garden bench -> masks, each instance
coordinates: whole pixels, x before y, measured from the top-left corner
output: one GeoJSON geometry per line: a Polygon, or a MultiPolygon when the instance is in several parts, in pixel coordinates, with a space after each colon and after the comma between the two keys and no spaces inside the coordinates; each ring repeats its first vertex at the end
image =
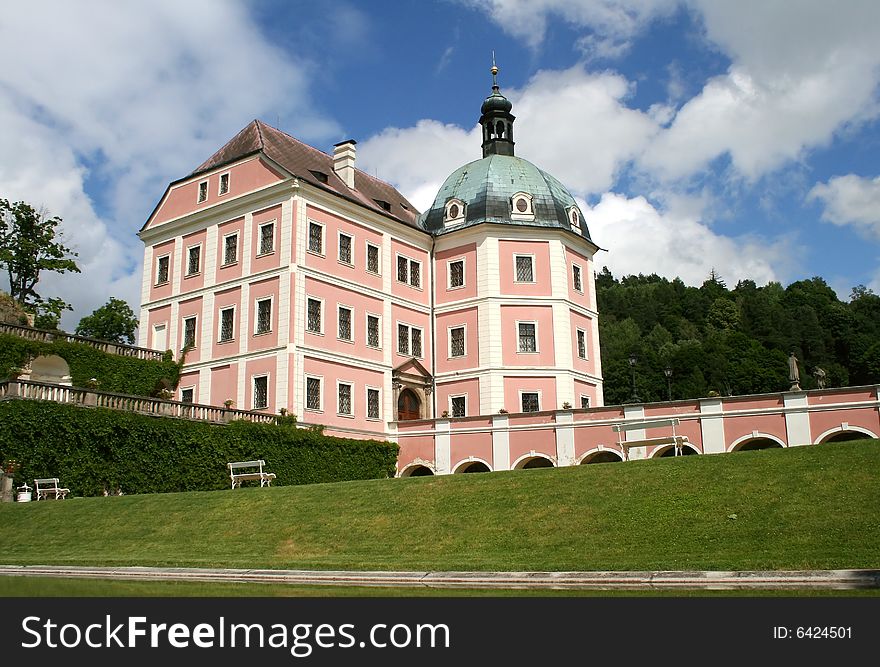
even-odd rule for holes
{"type": "Polygon", "coordinates": [[[259,480],[261,487],[271,485],[271,481],[277,477],[274,473],[264,472],[265,461],[261,460],[251,460],[253,461],[235,462],[229,462],[228,466],[230,473],[232,488],[240,487],[243,481],[254,480],[259,480]]]}
{"type": "Polygon", "coordinates": [[[619,439],[618,443],[624,451],[624,459],[629,461],[629,449],[633,447],[645,447],[667,445],[672,444],[675,448],[675,456],[681,456],[683,445],[689,442],[688,437],[675,434],[675,427],[681,422],[677,418],[646,421],[627,422],[613,426],[613,430],[618,433],[619,439]],[[672,435],[636,440],[623,440],[623,433],[628,431],[663,427],[672,427],[672,435]]]}
{"type": "Polygon", "coordinates": [[[44,479],[35,479],[36,496],[36,500],[43,500],[51,497],[54,499],[65,499],[70,489],[59,487],[59,478],[46,478],[44,479]]]}

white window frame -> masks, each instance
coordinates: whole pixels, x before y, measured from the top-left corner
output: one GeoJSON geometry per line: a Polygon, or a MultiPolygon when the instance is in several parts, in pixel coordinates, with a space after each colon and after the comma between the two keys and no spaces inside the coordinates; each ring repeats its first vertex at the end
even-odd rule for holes
{"type": "Polygon", "coordinates": [[[575,341],[576,345],[576,350],[578,358],[582,360],[586,360],[589,358],[588,351],[588,344],[587,332],[584,328],[576,327],[576,337],[575,341]],[[580,342],[579,338],[582,333],[584,341],[584,353],[582,356],[580,353],[580,342]]]}
{"type": "Polygon", "coordinates": [[[161,328],[164,332],[165,340],[165,346],[167,350],[168,338],[169,326],[167,321],[163,322],[153,323],[152,330],[152,336],[150,340],[150,345],[152,349],[156,349],[155,344],[157,335],[157,329],[161,328]]]}
{"type": "Polygon", "coordinates": [[[326,247],[326,230],[325,225],[316,221],[309,219],[306,226],[306,252],[313,255],[321,257],[325,257],[326,247]],[[321,247],[320,251],[313,250],[310,246],[311,234],[311,229],[312,225],[319,227],[321,232],[321,247]]]}
{"type": "Polygon", "coordinates": [[[197,203],[203,203],[207,201],[208,195],[208,190],[209,184],[208,180],[204,180],[199,182],[197,190],[197,203]]]}
{"type": "Polygon", "coordinates": [[[342,304],[337,304],[337,327],[336,325],[337,340],[348,343],[354,343],[355,339],[355,327],[354,314],[355,310],[353,306],[342,304]],[[344,338],[340,337],[339,332],[340,312],[343,308],[349,311],[349,318],[350,338],[344,338]]]}
{"type": "Polygon", "coordinates": [[[464,417],[468,416],[468,396],[467,392],[462,394],[450,394],[448,397],[448,413],[450,417],[455,417],[453,406],[453,399],[459,398],[463,398],[465,406],[464,409],[464,417]]]}
{"type": "Polygon", "coordinates": [[[376,386],[366,385],[365,388],[365,399],[366,421],[381,421],[382,417],[382,393],[381,388],[376,386]],[[378,395],[378,416],[369,416],[369,397],[370,391],[375,391],[378,395]]]}
{"type": "Polygon", "coordinates": [[[337,405],[336,412],[337,416],[349,418],[355,418],[354,393],[355,382],[349,380],[337,379],[336,384],[336,399],[337,405]],[[344,385],[348,386],[350,391],[351,413],[344,413],[340,411],[341,405],[340,407],[339,393],[340,387],[344,385]]]}
{"type": "Polygon", "coordinates": [[[510,215],[512,220],[534,220],[535,216],[533,205],[533,196],[526,192],[521,191],[514,194],[510,199],[510,215]],[[525,211],[519,211],[517,207],[517,202],[525,200],[527,207],[525,211]]]}
{"type": "Polygon", "coordinates": [[[235,304],[227,305],[218,307],[218,324],[217,343],[220,344],[232,342],[236,340],[236,311],[237,309],[235,304]],[[223,311],[231,310],[233,314],[232,317],[232,336],[228,339],[222,339],[223,315],[223,311]]]}
{"type": "Polygon", "coordinates": [[[196,385],[191,385],[186,387],[180,387],[180,402],[185,403],[195,404],[196,392],[196,385]],[[191,391],[192,393],[192,398],[189,402],[184,400],[184,392],[191,391]]]}
{"type": "Polygon", "coordinates": [[[232,266],[239,262],[239,232],[235,231],[224,235],[222,247],[223,256],[222,260],[221,267],[232,266]],[[227,262],[226,259],[227,239],[232,237],[235,237],[235,260],[231,262],[227,262]]]}
{"type": "Polygon", "coordinates": [[[365,270],[369,273],[375,275],[382,275],[382,256],[381,247],[369,241],[366,241],[365,252],[365,270]],[[369,249],[372,247],[377,249],[377,269],[375,272],[369,268],[369,249]]]}
{"type": "Polygon", "coordinates": [[[156,257],[156,269],[155,286],[161,286],[169,283],[171,278],[171,253],[167,253],[156,257]],[[163,259],[167,261],[167,276],[164,281],[160,281],[160,268],[163,259]]]}
{"type": "Polygon", "coordinates": [[[255,297],[253,314],[254,320],[254,329],[253,336],[259,336],[266,335],[272,333],[273,329],[274,301],[274,295],[255,297]],[[265,331],[259,332],[257,329],[259,325],[259,304],[265,301],[269,301],[269,329],[265,331]]]}
{"type": "Polygon", "coordinates": [[[344,266],[355,267],[355,237],[350,233],[339,230],[337,236],[338,241],[337,244],[337,261],[344,266]],[[349,240],[350,261],[344,261],[341,257],[341,241],[343,236],[347,237],[349,240]]]}
{"type": "Polygon", "coordinates": [[[448,360],[467,358],[467,324],[455,324],[447,327],[447,342],[448,360]],[[455,329],[462,329],[463,333],[463,354],[459,355],[453,355],[452,346],[452,331],[455,329]]]}
{"type": "Polygon", "coordinates": [[[324,399],[323,395],[324,379],[322,375],[306,374],[305,377],[303,401],[304,410],[309,412],[322,413],[324,412],[324,399]],[[319,408],[309,407],[308,404],[308,382],[310,379],[317,380],[319,384],[318,400],[319,408]]]}
{"type": "Polygon", "coordinates": [[[202,248],[202,243],[197,243],[187,247],[186,254],[186,271],[184,278],[196,276],[200,274],[202,270],[202,263],[203,259],[202,248]],[[197,270],[193,272],[190,272],[191,257],[190,253],[197,248],[199,254],[199,258],[197,270]]]}
{"type": "Polygon", "coordinates": [[[516,330],[517,354],[537,354],[540,352],[539,337],[539,329],[538,322],[534,320],[516,320],[516,330]],[[531,351],[521,350],[520,339],[520,324],[530,324],[534,325],[535,331],[535,350],[531,351]]]}
{"type": "Polygon", "coordinates": [[[314,296],[306,295],[306,307],[304,332],[316,335],[324,335],[326,317],[325,319],[324,305],[324,301],[322,298],[314,296]],[[309,328],[309,312],[308,303],[310,300],[317,301],[320,306],[320,331],[315,331],[309,328]]]}
{"type": "Polygon", "coordinates": [[[463,200],[456,198],[452,198],[445,203],[444,210],[444,226],[456,226],[464,223],[466,216],[466,204],[463,200]],[[459,215],[455,217],[451,217],[450,210],[453,205],[457,205],[459,208],[459,215]]]}
{"type": "Polygon", "coordinates": [[[276,245],[276,241],[275,237],[276,233],[276,220],[272,220],[261,223],[258,224],[257,252],[256,257],[264,257],[275,253],[276,245]],[[272,225],[272,249],[264,252],[262,249],[263,228],[272,225]]]}
{"type": "Polygon", "coordinates": [[[396,348],[397,355],[405,356],[410,358],[423,359],[425,349],[424,328],[409,324],[409,323],[398,321],[396,327],[398,338],[398,344],[396,348]],[[400,333],[399,326],[406,326],[408,330],[407,337],[408,352],[404,353],[400,352],[400,333]],[[421,334],[421,350],[419,355],[413,354],[413,347],[412,342],[413,338],[412,334],[413,330],[419,330],[421,334]]]}
{"type": "Polygon", "coordinates": [[[590,396],[586,394],[580,394],[580,405],[581,409],[588,409],[591,407],[591,403],[590,396]],[[587,405],[585,406],[583,405],[585,398],[587,405]]]}
{"type": "Polygon", "coordinates": [[[262,373],[264,374],[252,375],[251,378],[251,409],[256,410],[267,410],[270,404],[270,373],[262,373]],[[261,407],[256,407],[256,383],[257,379],[261,379],[266,378],[266,405],[261,407]]]}
{"type": "Polygon", "coordinates": [[[230,172],[225,172],[220,174],[218,180],[218,197],[223,195],[229,194],[230,190],[231,179],[230,172]],[[226,178],[226,190],[224,191],[222,186],[224,177],[226,178]]]}
{"type": "Polygon", "coordinates": [[[466,257],[458,257],[458,258],[447,260],[447,290],[450,291],[462,289],[466,287],[466,257]],[[462,266],[462,284],[454,287],[451,282],[452,275],[451,264],[461,262],[462,266]]]}
{"type": "Polygon", "coordinates": [[[518,390],[519,400],[519,407],[521,412],[526,413],[523,410],[523,394],[533,394],[537,395],[538,401],[538,409],[535,411],[528,411],[531,412],[540,412],[542,403],[542,394],[541,390],[528,389],[524,390],[518,390]]]}
{"type": "Polygon", "coordinates": [[[371,349],[382,349],[382,318],[379,314],[367,312],[365,315],[365,345],[371,349]],[[374,346],[369,343],[369,323],[370,317],[376,318],[378,322],[378,329],[377,333],[378,345],[374,346]]]}
{"type": "Polygon", "coordinates": [[[186,315],[181,318],[181,349],[189,348],[186,344],[186,321],[192,318],[195,322],[194,329],[194,338],[192,348],[194,349],[198,349],[199,343],[198,339],[199,337],[199,331],[198,314],[194,315],[186,315]]]}
{"type": "Polygon", "coordinates": [[[582,234],[581,227],[581,216],[576,206],[572,206],[567,209],[567,215],[568,221],[572,230],[573,231],[578,234],[582,234]],[[572,220],[573,216],[575,219],[574,223],[572,220]]]}
{"type": "Polygon", "coordinates": [[[513,282],[519,284],[536,284],[536,270],[535,255],[531,253],[514,253],[513,270],[513,282]],[[528,281],[524,280],[522,281],[517,279],[518,275],[517,266],[517,262],[518,258],[528,258],[531,263],[532,280],[528,281]]]}
{"type": "Polygon", "coordinates": [[[583,283],[583,279],[584,273],[583,268],[580,264],[576,263],[572,263],[572,287],[574,291],[580,294],[584,294],[583,283]],[[577,283],[575,279],[575,270],[577,270],[579,277],[580,284],[580,288],[578,288],[577,283]]]}
{"type": "Polygon", "coordinates": [[[395,265],[395,277],[398,283],[404,284],[421,291],[423,282],[423,273],[422,269],[423,263],[408,256],[402,253],[397,253],[395,265]],[[398,267],[401,257],[407,262],[406,280],[401,280],[399,274],[398,267]],[[413,264],[417,264],[419,267],[419,285],[412,285],[412,268],[413,264]]]}

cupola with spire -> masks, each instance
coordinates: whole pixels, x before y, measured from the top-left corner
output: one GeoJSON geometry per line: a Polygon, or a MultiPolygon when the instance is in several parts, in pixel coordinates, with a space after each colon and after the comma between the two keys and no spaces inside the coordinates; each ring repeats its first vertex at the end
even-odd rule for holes
{"type": "Polygon", "coordinates": [[[481,113],[480,124],[482,128],[483,136],[482,148],[484,157],[491,155],[514,156],[513,124],[515,117],[511,114],[512,104],[508,99],[501,94],[497,81],[497,76],[499,69],[495,63],[493,55],[493,63],[491,70],[493,81],[492,92],[490,96],[486,98],[481,107],[481,113]]]}

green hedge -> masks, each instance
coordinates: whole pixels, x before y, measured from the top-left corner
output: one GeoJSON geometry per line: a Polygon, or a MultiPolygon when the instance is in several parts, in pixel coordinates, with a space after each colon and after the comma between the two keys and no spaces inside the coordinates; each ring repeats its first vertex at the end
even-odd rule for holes
{"type": "Polygon", "coordinates": [[[73,386],[85,387],[91,378],[98,378],[101,391],[143,396],[153,395],[163,380],[175,387],[179,373],[179,367],[168,354],[162,362],[109,354],[85,344],[60,341],[48,343],[21,338],[11,334],[0,334],[0,379],[9,377],[12,371],[26,362],[29,356],[33,358],[42,355],[59,355],[69,364],[73,386]]]}
{"type": "Polygon", "coordinates": [[[265,459],[267,471],[277,473],[276,485],[288,485],[389,477],[395,474],[398,446],[393,443],[328,437],[312,430],[239,421],[225,426],[39,401],[0,400],[0,460],[15,459],[21,466],[15,476],[15,483],[32,485],[35,478],[58,477],[72,495],[93,496],[118,486],[127,494],[221,489],[229,487],[228,462],[265,459]]]}

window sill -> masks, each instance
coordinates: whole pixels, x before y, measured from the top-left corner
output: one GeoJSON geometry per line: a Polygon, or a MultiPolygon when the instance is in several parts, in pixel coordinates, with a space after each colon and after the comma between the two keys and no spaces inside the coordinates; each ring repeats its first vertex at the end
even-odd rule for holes
{"type": "Polygon", "coordinates": [[[347,262],[343,260],[339,259],[341,260],[337,260],[337,263],[343,266],[350,268],[355,268],[355,266],[354,262],[347,262]]]}
{"type": "Polygon", "coordinates": [[[353,345],[354,344],[354,340],[352,339],[348,339],[337,337],[336,341],[340,342],[353,345]]]}
{"type": "Polygon", "coordinates": [[[232,343],[236,342],[235,341],[234,337],[229,339],[219,340],[215,343],[218,345],[223,345],[232,343]]]}
{"type": "Polygon", "coordinates": [[[305,333],[306,333],[318,336],[324,336],[324,333],[321,331],[315,331],[307,329],[306,328],[305,333]]]}
{"type": "Polygon", "coordinates": [[[266,336],[272,334],[273,332],[271,329],[269,330],[260,332],[256,332],[254,333],[254,337],[266,336]]]}
{"type": "Polygon", "coordinates": [[[327,257],[326,256],[323,252],[319,252],[311,249],[307,249],[305,254],[309,254],[323,259],[327,257]]]}
{"type": "Polygon", "coordinates": [[[381,273],[377,271],[374,271],[369,269],[365,269],[365,272],[371,275],[376,276],[381,276],[381,273]]]}
{"type": "Polygon", "coordinates": [[[342,413],[337,412],[337,417],[340,417],[348,419],[354,419],[356,415],[352,414],[342,413]]]}
{"type": "Polygon", "coordinates": [[[170,282],[169,280],[166,280],[166,281],[154,283],[154,287],[162,287],[167,285],[171,283],[170,282]]]}
{"type": "Polygon", "coordinates": [[[303,409],[306,412],[316,414],[323,414],[323,409],[319,408],[311,408],[307,407],[303,409]]]}
{"type": "Polygon", "coordinates": [[[184,276],[184,280],[191,278],[197,277],[201,275],[201,272],[197,272],[193,273],[187,274],[184,276]]]}
{"type": "Polygon", "coordinates": [[[273,255],[274,254],[275,254],[274,248],[273,250],[266,252],[260,253],[255,256],[255,259],[257,259],[273,255]]]}
{"type": "Polygon", "coordinates": [[[464,284],[456,286],[449,286],[446,291],[453,291],[460,290],[465,288],[464,284]]]}
{"type": "Polygon", "coordinates": [[[239,263],[238,260],[234,260],[236,261],[221,264],[219,268],[221,269],[230,267],[235,266],[239,263]]]}

